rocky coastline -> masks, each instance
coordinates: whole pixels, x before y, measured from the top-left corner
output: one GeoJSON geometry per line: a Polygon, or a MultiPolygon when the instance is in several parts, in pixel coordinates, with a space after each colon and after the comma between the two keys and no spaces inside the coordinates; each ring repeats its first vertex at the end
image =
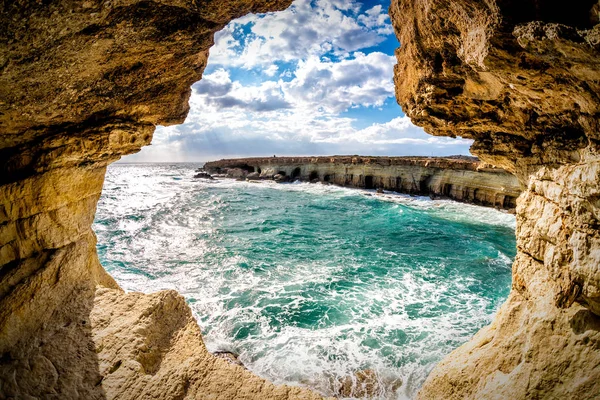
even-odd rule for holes
{"type": "MultiPolygon", "coordinates": [[[[170,290],[149,294],[124,292],[99,263],[92,224],[107,165],[150,144],[155,126],[184,123],[192,84],[201,79],[215,34],[233,19],[249,13],[284,10],[291,0],[175,1],[25,1],[1,3],[0,144],[0,398],[173,399],[316,399],[321,397],[307,389],[275,385],[206,352],[198,326],[182,296],[170,290]]],[[[600,99],[600,27],[597,0],[576,1],[566,6],[550,0],[391,0],[390,18],[400,43],[394,75],[397,99],[407,117],[433,135],[474,139],[471,151],[484,161],[515,174],[526,189],[517,200],[517,255],[513,267],[512,291],[491,324],[436,365],[418,394],[419,399],[597,399],[600,392],[600,99]]]]}
{"type": "Polygon", "coordinates": [[[232,178],[252,180],[273,180],[279,182],[296,181],[319,182],[357,188],[388,190],[406,194],[428,196],[435,198],[447,198],[467,203],[514,211],[517,199],[523,189],[517,177],[503,170],[484,163],[473,157],[456,156],[452,157],[372,157],[350,156],[328,156],[326,157],[275,157],[227,159],[205,163],[204,170],[209,174],[226,176],[232,178]]]}

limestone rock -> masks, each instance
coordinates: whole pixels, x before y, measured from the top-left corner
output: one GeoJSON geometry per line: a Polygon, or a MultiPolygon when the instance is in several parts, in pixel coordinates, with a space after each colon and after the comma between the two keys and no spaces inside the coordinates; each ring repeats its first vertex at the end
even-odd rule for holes
{"type": "Polygon", "coordinates": [[[273,180],[277,182],[283,182],[287,181],[287,176],[282,174],[278,174],[280,173],[274,175],[273,180]]]}
{"type": "MultiPolygon", "coordinates": [[[[98,262],[91,225],[107,164],[150,143],[155,126],[184,122],[191,83],[200,80],[214,35],[230,20],[250,12],[274,11],[288,7],[290,0],[187,1],[183,0],[50,1],[20,0],[0,5],[0,231],[0,395],[10,398],[242,398],[279,399],[317,397],[304,389],[275,386],[205,352],[198,329],[182,299],[170,291],[149,295],[123,293],[98,262]]],[[[493,323],[435,367],[420,393],[421,398],[475,399],[496,398],[595,398],[600,391],[599,299],[600,207],[600,32],[597,0],[583,0],[565,4],[551,0],[392,0],[390,16],[400,42],[395,77],[397,98],[408,116],[432,134],[474,138],[473,151],[485,162],[516,174],[526,189],[517,202],[518,255],[513,268],[513,290],[493,323]]],[[[242,177],[250,170],[246,165],[236,165],[242,177]]],[[[302,172],[293,170],[287,175],[294,181],[302,172]]]]}
{"type": "Polygon", "coordinates": [[[209,173],[202,171],[194,175],[193,179],[201,179],[214,180],[213,175],[212,177],[209,173]]]}
{"type": "Polygon", "coordinates": [[[332,385],[335,387],[336,395],[345,398],[378,398],[386,391],[393,394],[402,384],[401,379],[396,379],[390,380],[380,376],[372,369],[358,370],[352,375],[339,380],[332,385]]]}
{"type": "Polygon", "coordinates": [[[209,173],[218,174],[226,171],[230,177],[238,177],[239,171],[244,171],[236,166],[262,171],[259,178],[268,180],[277,170],[276,181],[299,180],[328,183],[344,186],[373,189],[380,188],[401,193],[438,196],[480,205],[509,209],[516,207],[516,199],[522,191],[522,186],[515,176],[499,168],[495,168],[472,157],[371,157],[324,156],[320,157],[276,157],[229,159],[207,162],[204,167],[209,173]]]}
{"type": "Polygon", "coordinates": [[[257,172],[253,172],[246,175],[246,179],[250,181],[254,181],[262,179],[261,178],[260,174],[257,172]]]}
{"type": "Polygon", "coordinates": [[[216,357],[224,359],[231,364],[237,365],[243,367],[244,367],[243,363],[239,360],[239,356],[236,354],[232,352],[224,351],[218,351],[211,353],[216,357]]]}
{"type": "Polygon", "coordinates": [[[171,399],[176,398],[266,399],[317,399],[322,398],[305,389],[283,386],[276,386],[254,375],[242,367],[210,354],[204,346],[199,327],[184,299],[174,291],[164,291],[149,295],[138,293],[125,294],[118,290],[98,289],[94,301],[94,307],[90,316],[93,336],[99,363],[99,371],[102,378],[102,386],[110,396],[122,399],[157,398],[171,399]]]}
{"type": "Polygon", "coordinates": [[[396,53],[398,61],[395,72],[397,98],[407,115],[431,134],[475,139],[472,150],[481,160],[514,172],[527,187],[517,202],[517,255],[513,268],[513,290],[491,325],[477,334],[473,340],[453,352],[434,369],[418,395],[422,399],[551,398],[596,398],[600,390],[600,348],[598,344],[600,257],[600,153],[600,59],[597,18],[592,18],[599,5],[596,0],[575,2],[567,6],[553,1],[393,0],[390,9],[391,18],[402,46],[396,53]]]}
{"type": "Polygon", "coordinates": [[[108,164],[149,144],[156,124],[167,125],[184,121],[191,84],[200,79],[215,32],[232,19],[250,12],[263,12],[286,8],[290,0],[177,1],[41,1],[3,2],[0,8],[0,127],[0,335],[0,398],[88,399],[191,398],[317,399],[321,397],[305,389],[274,385],[209,354],[202,343],[200,330],[184,300],[171,291],[147,295],[136,293],[125,294],[98,263],[95,234],[90,230],[108,164]]]}

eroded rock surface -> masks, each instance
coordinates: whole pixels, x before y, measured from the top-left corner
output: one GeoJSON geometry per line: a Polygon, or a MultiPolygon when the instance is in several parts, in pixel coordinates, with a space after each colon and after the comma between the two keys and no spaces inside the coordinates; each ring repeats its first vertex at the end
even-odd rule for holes
{"type": "Polygon", "coordinates": [[[505,209],[514,209],[516,201],[522,190],[521,186],[515,176],[505,171],[480,162],[476,158],[459,156],[453,158],[433,157],[379,157],[331,156],[329,157],[278,157],[227,159],[205,163],[204,167],[209,173],[224,174],[230,177],[238,177],[240,173],[249,172],[245,179],[251,179],[249,175],[254,174],[253,179],[272,179],[278,181],[301,179],[305,181],[330,183],[343,186],[372,189],[385,189],[404,193],[428,196],[442,196],[460,201],[505,209]]]}
{"type": "MultiPolygon", "coordinates": [[[[253,0],[211,1],[172,0],[52,1],[19,0],[0,4],[0,262],[0,394],[7,398],[235,398],[313,398],[310,392],[271,385],[205,353],[198,330],[182,300],[170,291],[152,295],[124,294],[99,264],[91,225],[107,164],[150,143],[155,124],[181,123],[186,114],[190,85],[201,77],[214,34],[230,20],[246,13],[285,9],[290,0],[253,0]]],[[[391,17],[402,45],[395,74],[398,100],[412,120],[434,134],[475,138],[474,152],[484,161],[513,172],[528,188],[518,203],[518,255],[514,267],[513,291],[493,323],[436,367],[420,393],[420,398],[592,398],[600,392],[599,282],[600,156],[599,6],[596,0],[582,0],[566,4],[551,0],[392,0],[391,17]]]]}
{"type": "Polygon", "coordinates": [[[98,0],[45,2],[24,0],[0,4],[0,204],[0,398],[88,399],[199,398],[313,399],[319,397],[307,390],[273,385],[206,352],[199,329],[183,299],[171,291],[154,294],[123,293],[99,264],[92,224],[108,164],[149,144],[156,124],[182,123],[187,113],[191,83],[200,80],[215,33],[230,20],[248,13],[279,10],[288,6],[291,0],[173,1],[98,0]]]}
{"type": "Polygon", "coordinates": [[[277,386],[256,376],[241,366],[234,364],[223,358],[208,353],[203,343],[199,327],[183,297],[174,291],[165,291],[149,295],[138,293],[125,294],[120,290],[101,288],[97,290],[93,308],[90,316],[93,339],[98,353],[99,369],[103,388],[109,396],[121,399],[159,398],[172,399],[290,399],[316,400],[322,398],[306,389],[284,386],[277,386]]]}
{"type": "Polygon", "coordinates": [[[435,135],[468,137],[476,140],[471,150],[484,161],[514,172],[528,188],[517,202],[517,257],[513,267],[513,290],[491,326],[484,329],[470,342],[455,351],[434,369],[419,394],[419,398],[512,398],[596,398],[600,390],[600,28],[598,24],[599,2],[585,0],[569,4],[549,1],[393,0],[390,11],[402,48],[397,51],[398,64],[394,73],[398,100],[413,121],[435,135]]]}

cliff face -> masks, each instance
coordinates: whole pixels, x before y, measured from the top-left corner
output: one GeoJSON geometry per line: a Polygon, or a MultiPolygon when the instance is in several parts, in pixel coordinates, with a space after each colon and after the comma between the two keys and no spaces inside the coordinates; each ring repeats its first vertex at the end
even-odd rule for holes
{"type": "MultiPolygon", "coordinates": [[[[189,1],[185,0],[42,1],[20,0],[0,5],[0,159],[0,397],[31,398],[188,398],[312,398],[309,392],[271,385],[205,353],[198,330],[181,298],[168,291],[153,295],[124,294],[98,263],[91,224],[107,164],[150,143],[154,125],[180,123],[186,115],[190,84],[200,78],[214,33],[229,20],[246,13],[283,9],[290,0],[189,1]]],[[[433,372],[419,395],[423,398],[588,398],[600,392],[600,264],[599,49],[598,4],[594,1],[584,0],[565,5],[552,0],[392,0],[391,16],[402,45],[395,74],[398,99],[410,117],[433,134],[474,138],[474,151],[482,159],[516,174],[528,188],[518,203],[518,255],[514,267],[513,291],[492,325],[447,358],[433,372]]]]}
{"type": "Polygon", "coordinates": [[[186,397],[239,398],[317,398],[310,392],[283,386],[277,387],[208,354],[203,345],[199,329],[182,297],[170,292],[148,295],[123,293],[98,262],[91,226],[103,183],[106,165],[150,143],[155,124],[182,123],[187,111],[191,83],[200,79],[214,35],[230,20],[247,13],[284,9],[291,0],[174,1],[40,1],[3,2],[0,8],[0,158],[0,398],[182,398],[186,397]]]}
{"type": "Polygon", "coordinates": [[[329,157],[282,157],[237,159],[209,162],[204,165],[204,169],[211,173],[224,173],[232,176],[240,170],[260,173],[260,177],[270,179],[278,174],[290,179],[327,182],[343,186],[372,189],[379,188],[405,193],[429,196],[442,196],[465,202],[507,209],[513,209],[516,205],[516,199],[520,194],[522,189],[516,177],[501,169],[493,168],[474,159],[462,158],[394,157],[366,157],[333,156],[329,157]]]}
{"type": "Polygon", "coordinates": [[[434,135],[459,136],[475,139],[472,150],[480,159],[515,173],[528,187],[518,201],[517,214],[518,253],[513,269],[513,290],[492,324],[478,333],[472,341],[453,352],[434,369],[420,393],[420,398],[590,398],[600,393],[600,157],[600,26],[597,19],[600,6],[596,1],[582,1],[567,5],[552,1],[393,0],[390,13],[402,47],[397,52],[395,79],[399,103],[414,122],[434,135]]]}

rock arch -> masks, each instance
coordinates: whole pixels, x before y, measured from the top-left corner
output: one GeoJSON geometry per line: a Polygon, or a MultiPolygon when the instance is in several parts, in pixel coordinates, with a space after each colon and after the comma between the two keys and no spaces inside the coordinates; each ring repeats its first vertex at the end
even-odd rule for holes
{"type": "MultiPolygon", "coordinates": [[[[172,1],[135,1],[38,2],[27,0],[1,4],[0,117],[0,389],[5,397],[50,396],[97,398],[192,397],[215,393],[228,398],[317,398],[312,392],[268,383],[209,355],[203,347],[200,331],[182,297],[171,291],[151,295],[125,294],[99,264],[91,225],[107,165],[151,142],[154,126],[184,122],[191,83],[200,80],[215,33],[230,20],[249,12],[275,11],[289,6],[290,0],[172,1]]],[[[600,334],[597,329],[600,312],[600,155],[600,86],[598,4],[587,0],[559,15],[552,0],[528,0],[517,4],[531,11],[517,14],[513,0],[392,0],[390,15],[402,45],[394,75],[398,100],[412,120],[432,134],[474,138],[473,150],[481,159],[514,172],[529,188],[517,202],[518,254],[513,269],[513,291],[493,322],[437,366],[420,392],[420,398],[483,398],[495,395],[511,398],[552,397],[589,398],[600,391],[600,334]]]]}
{"type": "Polygon", "coordinates": [[[589,347],[589,342],[600,343],[600,332],[590,326],[586,333],[575,333],[572,328],[573,319],[582,312],[593,321],[600,321],[600,235],[598,194],[600,189],[600,103],[597,98],[600,91],[600,48],[597,1],[582,2],[568,11],[553,0],[515,2],[508,0],[481,2],[463,0],[408,1],[393,1],[390,13],[402,47],[398,50],[395,77],[397,99],[408,116],[432,135],[459,136],[476,140],[471,149],[480,159],[514,172],[528,189],[517,200],[517,255],[513,268],[513,289],[491,325],[483,329],[468,343],[453,352],[432,371],[419,394],[419,398],[488,398],[496,396],[515,399],[576,397],[591,398],[600,391],[600,350],[589,347]]]}

